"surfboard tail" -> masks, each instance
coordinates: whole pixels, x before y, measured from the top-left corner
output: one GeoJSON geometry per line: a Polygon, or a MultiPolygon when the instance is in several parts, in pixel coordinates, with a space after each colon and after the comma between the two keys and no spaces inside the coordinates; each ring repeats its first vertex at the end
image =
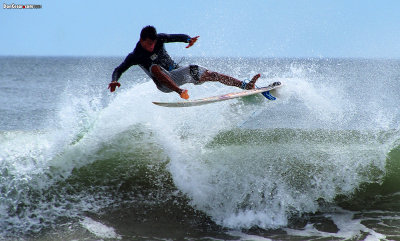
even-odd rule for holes
{"type": "MultiPolygon", "coordinates": [[[[276,100],[276,97],[273,96],[270,92],[271,91],[265,91],[267,92],[262,92],[262,95],[269,100],[276,100]]],[[[276,87],[281,85],[281,82],[275,82],[270,85],[272,87],[276,87]]],[[[256,88],[260,88],[258,87],[256,86],[256,88]]]]}

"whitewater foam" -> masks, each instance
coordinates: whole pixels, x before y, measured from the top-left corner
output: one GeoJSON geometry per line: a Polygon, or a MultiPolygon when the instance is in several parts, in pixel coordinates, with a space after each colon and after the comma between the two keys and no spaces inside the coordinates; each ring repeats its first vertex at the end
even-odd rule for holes
{"type": "MultiPolygon", "coordinates": [[[[340,195],[349,196],[365,183],[381,183],[386,171],[385,167],[388,153],[398,146],[399,135],[397,128],[399,117],[395,101],[397,92],[393,92],[389,97],[388,104],[382,107],[382,102],[367,97],[363,86],[376,82],[370,79],[354,80],[348,83],[346,79],[320,77],[315,70],[304,70],[300,67],[288,68],[289,72],[260,79],[260,84],[281,81],[286,84],[277,92],[278,100],[257,102],[240,99],[192,108],[171,109],[154,106],[151,101],[176,101],[179,97],[176,93],[166,94],[157,92],[153,82],[148,82],[130,86],[126,84],[115,93],[111,94],[96,89],[91,92],[79,91],[80,85],[71,84],[65,91],[56,112],[43,131],[4,132],[0,133],[1,184],[2,192],[7,194],[0,199],[1,218],[0,227],[6,227],[10,222],[16,232],[36,231],[54,225],[60,217],[79,218],[82,212],[99,210],[119,200],[115,195],[123,185],[136,185],[131,183],[125,184],[125,176],[116,174],[112,177],[107,176],[109,171],[127,163],[145,159],[151,159],[140,177],[145,177],[153,162],[169,162],[165,171],[171,175],[176,188],[188,198],[192,207],[203,212],[219,225],[236,229],[258,227],[266,229],[284,227],[290,222],[290,217],[321,211],[321,200],[328,205],[335,205],[335,198],[340,195]],[[104,166],[99,173],[86,180],[84,174],[76,174],[80,169],[96,162],[104,166]],[[361,94],[352,92],[354,86],[364,90],[361,94]],[[101,186],[103,180],[108,178],[112,184],[101,186]],[[101,184],[92,188],[92,182],[101,184]]],[[[208,83],[198,86],[187,86],[192,98],[198,98],[235,91],[236,89],[215,83],[208,83]]],[[[355,236],[357,232],[366,231],[373,237],[382,237],[376,233],[358,226],[356,221],[346,234],[345,223],[351,219],[330,216],[341,230],[340,237],[355,236]]],[[[238,72],[244,76],[253,70],[254,65],[243,67],[238,72]]],[[[307,226],[308,235],[317,232],[312,226],[307,226]]]]}
{"type": "Polygon", "coordinates": [[[111,239],[115,239],[119,240],[123,238],[115,232],[114,228],[110,227],[107,226],[88,217],[86,217],[81,221],[81,225],[89,231],[99,238],[111,239]]]}

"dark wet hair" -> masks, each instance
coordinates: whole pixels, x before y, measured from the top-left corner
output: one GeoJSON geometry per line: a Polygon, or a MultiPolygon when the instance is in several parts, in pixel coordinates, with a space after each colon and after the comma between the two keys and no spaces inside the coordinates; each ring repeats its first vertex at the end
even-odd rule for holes
{"type": "Polygon", "coordinates": [[[149,39],[154,40],[157,38],[157,32],[154,26],[149,25],[145,27],[144,27],[141,32],[140,34],[140,38],[143,40],[145,40],[149,38],[149,39]]]}

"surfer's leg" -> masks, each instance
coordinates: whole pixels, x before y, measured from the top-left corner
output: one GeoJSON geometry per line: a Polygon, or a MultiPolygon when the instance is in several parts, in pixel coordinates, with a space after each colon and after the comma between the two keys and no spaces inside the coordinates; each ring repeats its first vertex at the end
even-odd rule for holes
{"type": "MultiPolygon", "coordinates": [[[[243,84],[243,82],[237,79],[220,73],[207,70],[203,74],[200,79],[200,82],[213,81],[217,81],[221,83],[229,86],[233,86],[237,87],[242,88],[243,84]]],[[[255,88],[255,83],[260,76],[260,74],[258,74],[253,77],[251,81],[245,85],[246,90],[247,89],[251,89],[255,88]]]]}
{"type": "Polygon", "coordinates": [[[169,75],[162,71],[161,67],[158,65],[152,65],[150,69],[152,75],[164,86],[165,86],[173,91],[178,92],[176,93],[181,94],[184,90],[178,87],[174,81],[173,81],[169,75]]]}

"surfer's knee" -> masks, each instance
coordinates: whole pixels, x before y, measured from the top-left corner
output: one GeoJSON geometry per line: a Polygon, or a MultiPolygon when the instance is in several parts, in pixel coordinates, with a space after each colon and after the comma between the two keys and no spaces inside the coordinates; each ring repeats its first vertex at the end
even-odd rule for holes
{"type": "Polygon", "coordinates": [[[157,80],[161,81],[167,79],[168,77],[164,71],[164,69],[160,66],[155,64],[150,67],[150,69],[151,75],[155,77],[157,80]]]}
{"type": "Polygon", "coordinates": [[[153,64],[150,68],[150,72],[154,75],[160,74],[161,72],[162,71],[160,66],[155,64],[153,64]]]}

